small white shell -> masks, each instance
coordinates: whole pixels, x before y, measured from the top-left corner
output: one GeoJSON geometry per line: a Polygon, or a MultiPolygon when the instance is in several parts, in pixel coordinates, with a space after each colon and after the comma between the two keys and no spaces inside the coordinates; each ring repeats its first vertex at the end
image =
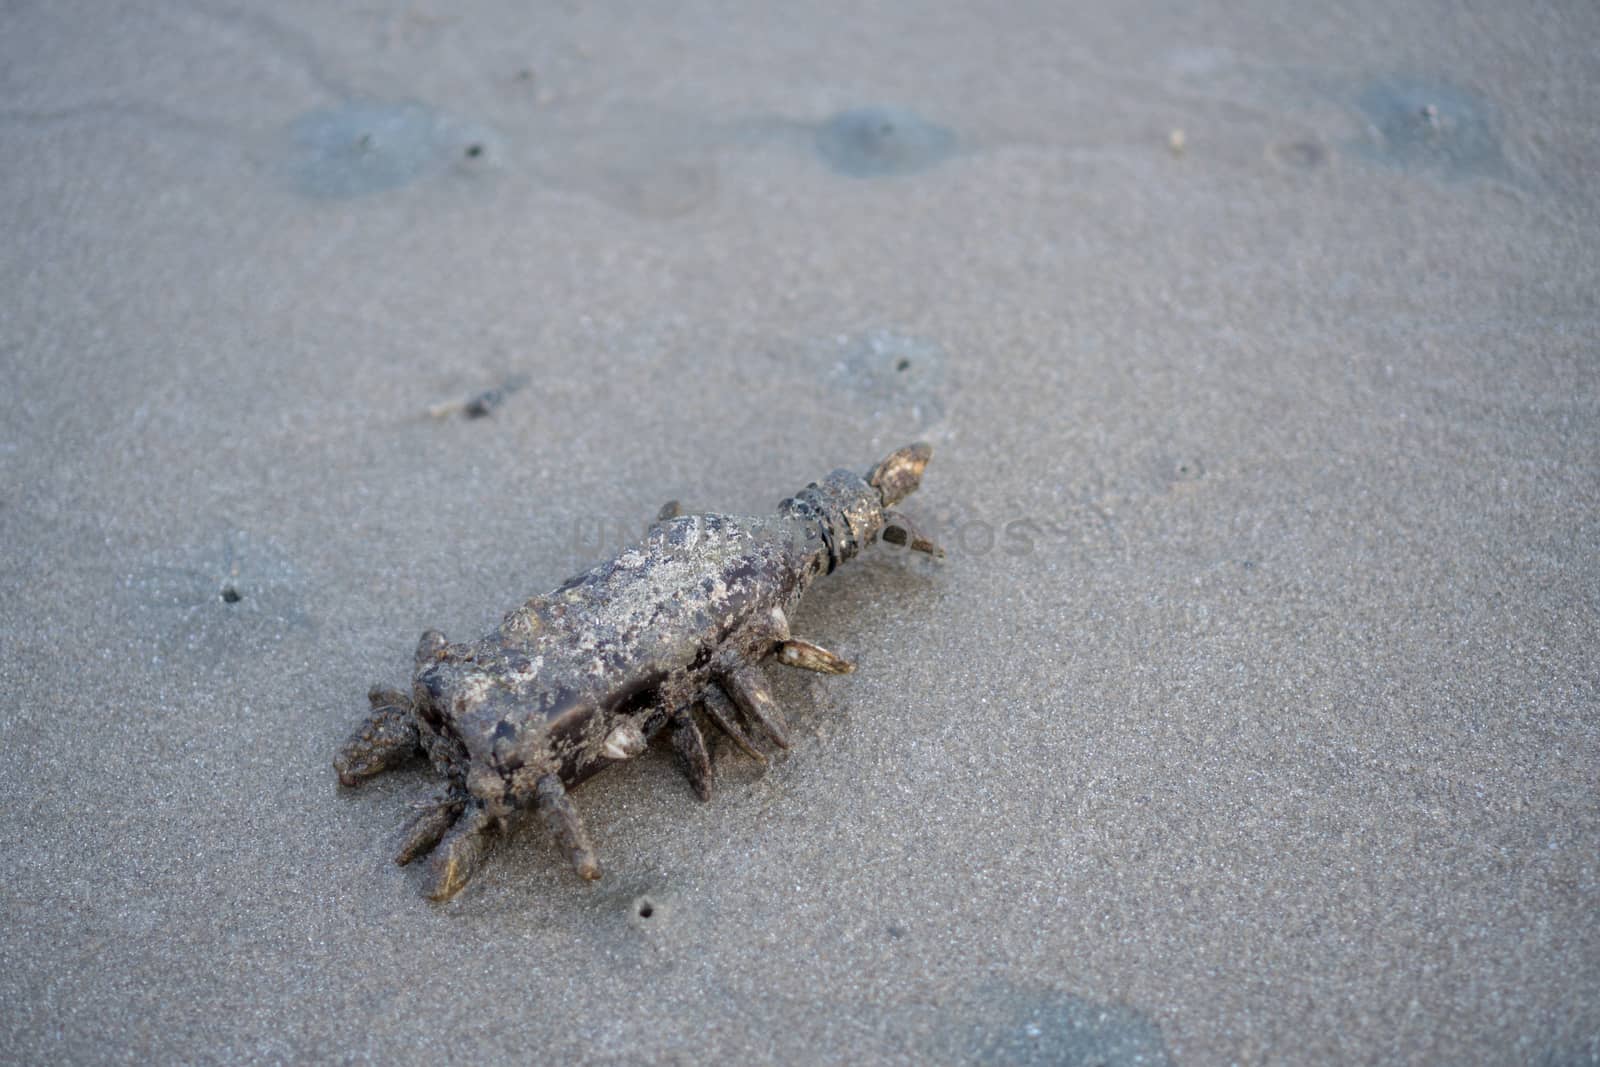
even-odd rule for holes
{"type": "Polygon", "coordinates": [[[643,752],[646,746],[646,740],[641,730],[633,723],[623,723],[615,728],[607,737],[602,750],[604,756],[611,759],[620,760],[632,758],[643,752]]]}

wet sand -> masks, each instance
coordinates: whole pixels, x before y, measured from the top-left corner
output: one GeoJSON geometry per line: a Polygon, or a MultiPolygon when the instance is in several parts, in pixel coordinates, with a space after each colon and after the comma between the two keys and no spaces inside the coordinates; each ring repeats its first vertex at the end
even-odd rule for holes
{"type": "Polygon", "coordinates": [[[1600,1061],[1600,346],[1598,12],[1586,3],[1527,14],[1442,4],[1038,5],[975,13],[845,5],[581,5],[539,14],[489,0],[457,7],[11,4],[0,39],[0,203],[8,238],[0,257],[0,669],[8,870],[0,948],[0,1057],[10,1062],[561,1061],[592,1063],[1588,1063],[1600,1061]],[[430,906],[389,855],[408,804],[431,786],[420,768],[341,793],[329,763],[374,682],[401,683],[422,629],[472,637],[639,531],[669,497],[697,510],[759,511],[837,465],[861,468],[915,438],[937,450],[909,512],[948,546],[941,563],[882,548],[818,584],[795,629],[859,662],[848,678],[772,673],[795,744],[766,771],[724,745],[715,798],[702,805],[659,749],[574,793],[607,874],[587,887],[534,828],[515,835],[456,902],[430,906]]]}

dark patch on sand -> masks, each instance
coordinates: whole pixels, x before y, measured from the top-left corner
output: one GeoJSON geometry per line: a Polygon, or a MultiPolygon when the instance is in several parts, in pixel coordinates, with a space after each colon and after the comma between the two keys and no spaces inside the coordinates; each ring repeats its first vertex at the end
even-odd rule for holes
{"type": "Polygon", "coordinates": [[[1509,178],[1510,168],[1491,123],[1486,103],[1470,91],[1443,84],[1400,78],[1374,81],[1359,96],[1357,104],[1368,125],[1368,139],[1357,147],[1360,156],[1392,166],[1420,170],[1451,179],[1478,177],[1509,178]]]}
{"type": "Polygon", "coordinates": [[[209,540],[176,547],[161,554],[125,581],[123,593],[139,643],[159,655],[190,654],[217,657],[255,652],[310,624],[302,606],[301,583],[295,568],[283,552],[267,542],[240,531],[227,530],[209,540]]]}
{"type": "Polygon", "coordinates": [[[912,111],[892,107],[873,106],[849,110],[833,115],[817,128],[815,142],[817,152],[833,171],[850,177],[867,178],[905,175],[933,168],[954,153],[957,139],[953,131],[929,121],[912,111]]]}
{"type": "Polygon", "coordinates": [[[978,989],[972,998],[951,1011],[936,1039],[939,1047],[927,1050],[933,1062],[1020,1065],[1096,1064],[1105,1067],[1161,1067],[1172,1063],[1159,1028],[1143,1014],[1126,1006],[1099,1002],[1058,989],[1000,985],[978,989]]]}
{"type": "Polygon", "coordinates": [[[1151,483],[1157,492],[1167,492],[1181,484],[1199,481],[1205,477],[1205,465],[1198,455],[1163,451],[1148,459],[1148,466],[1151,483]]]}
{"type": "Polygon", "coordinates": [[[483,127],[449,118],[418,102],[347,101],[333,107],[305,113],[292,123],[292,171],[297,188],[308,197],[345,200],[402,187],[457,163],[476,168],[493,158],[493,139],[483,127]]]}
{"type": "Polygon", "coordinates": [[[874,330],[861,335],[839,337],[832,348],[825,379],[841,398],[879,422],[920,431],[945,418],[950,381],[950,360],[943,348],[934,342],[889,330],[874,330]]]}

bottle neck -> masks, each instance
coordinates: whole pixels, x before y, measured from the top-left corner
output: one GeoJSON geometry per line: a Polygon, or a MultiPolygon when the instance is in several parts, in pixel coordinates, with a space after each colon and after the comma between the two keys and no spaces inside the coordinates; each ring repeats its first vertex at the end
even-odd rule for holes
{"type": "Polygon", "coordinates": [[[820,482],[814,482],[781,503],[780,510],[805,522],[818,531],[826,548],[828,573],[856,555],[876,538],[884,525],[881,492],[852,471],[840,469],[833,472],[820,482]]]}

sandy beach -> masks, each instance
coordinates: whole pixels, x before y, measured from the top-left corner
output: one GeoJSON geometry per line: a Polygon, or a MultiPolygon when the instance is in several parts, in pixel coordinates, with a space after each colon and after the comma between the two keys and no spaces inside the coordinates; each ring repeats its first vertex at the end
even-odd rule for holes
{"type": "Polygon", "coordinates": [[[0,1060],[13,1063],[426,1062],[652,1064],[1584,1064],[1600,1062],[1600,642],[1600,8],[1429,2],[929,5],[373,3],[22,3],[0,9],[0,685],[0,781],[8,862],[0,936],[0,1060]],[[859,664],[843,678],[768,669],[794,741],[767,769],[722,744],[714,798],[700,804],[661,746],[573,791],[606,873],[585,885],[536,826],[513,834],[457,900],[436,906],[389,857],[409,805],[433,785],[422,765],[341,791],[330,764],[375,683],[404,684],[422,630],[467,638],[636,537],[668,498],[695,510],[756,514],[838,466],[859,470],[914,439],[936,453],[906,511],[946,545],[943,561],[880,546],[817,584],[794,628],[859,664]]]}

